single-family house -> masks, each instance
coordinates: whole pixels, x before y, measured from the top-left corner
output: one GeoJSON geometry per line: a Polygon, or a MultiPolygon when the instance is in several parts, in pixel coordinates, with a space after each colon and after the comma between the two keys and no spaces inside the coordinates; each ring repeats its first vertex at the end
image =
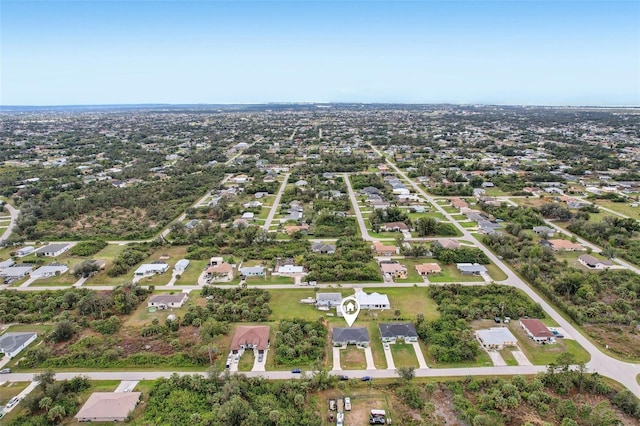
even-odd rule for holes
{"type": "Polygon", "coordinates": [[[241,174],[232,178],[231,181],[235,183],[245,183],[248,181],[249,177],[245,174],[241,174]]]}
{"type": "Polygon", "coordinates": [[[555,343],[555,338],[553,333],[549,330],[547,326],[538,319],[521,319],[520,322],[521,326],[531,339],[539,343],[545,344],[546,343],[555,343]]]}
{"type": "Polygon", "coordinates": [[[390,222],[384,224],[380,226],[380,230],[383,231],[392,232],[396,232],[409,231],[409,226],[403,222],[390,222]]]}
{"type": "Polygon", "coordinates": [[[555,234],[555,229],[544,225],[542,226],[537,226],[533,227],[533,232],[538,236],[540,236],[544,238],[553,237],[555,234]]]}
{"type": "Polygon", "coordinates": [[[249,201],[251,202],[244,203],[243,206],[245,208],[258,208],[262,207],[262,203],[258,201],[249,201]]]}
{"type": "Polygon", "coordinates": [[[156,262],[158,263],[143,264],[138,267],[134,273],[134,276],[139,277],[149,276],[163,273],[167,271],[169,267],[168,263],[162,262],[156,262]]]}
{"type": "Polygon", "coordinates": [[[28,255],[34,252],[35,250],[36,249],[32,246],[26,246],[16,251],[16,256],[19,257],[23,257],[28,255]]]}
{"type": "Polygon", "coordinates": [[[443,249],[457,250],[460,246],[460,244],[458,240],[450,239],[442,239],[434,242],[434,244],[440,245],[443,249]]]}
{"type": "Polygon", "coordinates": [[[129,416],[135,409],[141,396],[141,392],[94,392],[75,416],[78,422],[125,422],[129,416]]]}
{"type": "Polygon", "coordinates": [[[232,265],[226,262],[222,262],[208,267],[205,271],[205,277],[210,279],[213,281],[231,281],[233,278],[233,269],[232,265]]]}
{"type": "Polygon", "coordinates": [[[334,346],[345,346],[351,344],[361,347],[368,347],[370,343],[369,333],[367,327],[334,327],[333,330],[332,342],[334,346]]]}
{"type": "Polygon", "coordinates": [[[586,251],[586,248],[580,244],[571,242],[572,241],[561,239],[552,239],[548,240],[544,240],[540,242],[540,244],[547,245],[554,251],[586,251]]]}
{"type": "Polygon", "coordinates": [[[360,309],[375,310],[391,309],[390,302],[388,296],[384,294],[380,294],[376,292],[369,294],[361,290],[355,292],[354,296],[358,302],[360,309]]]}
{"type": "Polygon", "coordinates": [[[4,269],[15,265],[15,261],[12,259],[10,258],[6,260],[0,262],[0,270],[2,270],[4,269]]]}
{"type": "Polygon", "coordinates": [[[313,252],[323,254],[331,254],[335,253],[336,249],[336,245],[332,244],[326,244],[318,242],[312,244],[311,248],[313,252]]]}
{"type": "Polygon", "coordinates": [[[481,275],[487,273],[488,271],[486,267],[480,264],[476,263],[457,263],[456,266],[459,272],[465,275],[481,275]]]}
{"type": "Polygon", "coordinates": [[[8,332],[0,335],[0,352],[6,355],[10,358],[14,358],[18,354],[37,338],[37,333],[33,332],[8,332]]]}
{"type": "Polygon", "coordinates": [[[241,219],[243,219],[247,221],[253,221],[254,219],[255,214],[252,212],[244,212],[241,217],[241,219]]]}
{"type": "Polygon", "coordinates": [[[315,302],[317,308],[324,307],[332,308],[340,305],[342,300],[342,294],[333,292],[329,293],[321,293],[319,291],[316,295],[316,304],[315,302]]]}
{"type": "Polygon", "coordinates": [[[415,265],[415,268],[418,274],[424,277],[428,275],[433,274],[441,273],[442,269],[438,263],[422,263],[424,264],[419,264],[415,265]]]}
{"type": "Polygon", "coordinates": [[[270,347],[270,341],[269,337],[270,333],[270,326],[237,326],[234,332],[231,344],[231,351],[235,354],[244,352],[244,350],[250,349],[259,354],[264,352],[270,347]]]}
{"type": "Polygon", "coordinates": [[[517,346],[517,340],[507,327],[493,327],[488,329],[475,331],[475,335],[481,345],[487,349],[500,350],[508,346],[517,346]]]}
{"type": "Polygon", "coordinates": [[[468,208],[468,203],[465,201],[457,197],[453,197],[450,201],[451,206],[459,210],[463,208],[468,208]]]}
{"type": "Polygon", "coordinates": [[[42,256],[55,257],[69,250],[72,245],[65,243],[58,243],[54,244],[50,244],[35,251],[37,256],[42,256]]]}
{"type": "Polygon", "coordinates": [[[46,278],[55,276],[60,275],[64,273],[68,270],[68,266],[63,264],[59,264],[51,263],[53,264],[41,266],[37,270],[30,272],[31,278],[46,278]]]}
{"type": "Polygon", "coordinates": [[[602,270],[610,268],[613,264],[611,261],[598,259],[588,254],[584,254],[578,257],[578,261],[583,265],[588,268],[593,269],[602,270]]]}
{"type": "Polygon", "coordinates": [[[148,307],[155,307],[159,309],[176,308],[182,307],[184,303],[188,300],[188,293],[176,293],[174,294],[161,294],[155,295],[150,298],[148,302],[148,307]]]}
{"type": "Polygon", "coordinates": [[[308,232],[309,228],[310,227],[306,224],[302,224],[304,225],[289,225],[284,227],[285,232],[289,235],[292,235],[298,232],[305,234],[308,232]]]}
{"type": "Polygon", "coordinates": [[[239,270],[240,274],[245,277],[260,277],[265,276],[265,268],[262,266],[252,266],[250,267],[241,267],[239,270]]]}
{"type": "Polygon", "coordinates": [[[0,276],[10,281],[22,279],[26,276],[32,271],[33,267],[29,265],[23,264],[16,264],[16,265],[6,268],[0,271],[0,276]]]}
{"type": "Polygon", "coordinates": [[[304,273],[304,267],[302,266],[290,265],[282,265],[278,267],[277,272],[278,274],[285,275],[289,274],[290,275],[296,274],[300,274],[304,273]]]}
{"type": "Polygon", "coordinates": [[[388,246],[384,245],[380,242],[377,241],[373,243],[373,251],[374,249],[376,255],[381,256],[390,256],[395,255],[398,253],[398,249],[394,246],[388,246]]]}
{"type": "Polygon", "coordinates": [[[178,272],[182,272],[186,270],[190,263],[191,262],[187,259],[180,259],[174,266],[174,270],[178,272]]]}
{"type": "Polygon", "coordinates": [[[392,277],[396,279],[403,279],[407,278],[407,268],[403,265],[398,263],[392,262],[381,262],[380,267],[382,272],[385,276],[392,277]]]}
{"type": "Polygon", "coordinates": [[[419,339],[414,324],[410,323],[381,323],[379,326],[381,337],[383,342],[394,343],[399,340],[406,342],[415,342],[419,339]]]}

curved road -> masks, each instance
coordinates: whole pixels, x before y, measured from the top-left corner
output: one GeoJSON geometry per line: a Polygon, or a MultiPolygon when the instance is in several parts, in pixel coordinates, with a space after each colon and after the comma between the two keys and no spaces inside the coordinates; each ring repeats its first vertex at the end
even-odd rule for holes
{"type": "Polygon", "coordinates": [[[12,232],[18,218],[19,210],[14,208],[13,206],[7,203],[4,203],[4,206],[8,211],[11,217],[11,220],[9,225],[0,238],[0,243],[1,243],[8,239],[12,232]]]}
{"type": "MultiPolygon", "coordinates": [[[[637,396],[640,397],[640,386],[636,380],[636,376],[640,373],[640,365],[621,361],[602,353],[599,348],[583,335],[568,321],[561,315],[506,265],[492,252],[482,244],[476,243],[477,247],[484,251],[487,257],[507,274],[507,279],[504,283],[518,288],[527,294],[534,302],[539,303],[546,313],[590,353],[591,359],[586,365],[589,370],[611,378],[619,382],[625,386],[637,396]]],[[[372,146],[373,150],[383,157],[386,161],[396,172],[413,186],[415,190],[432,204],[450,221],[471,241],[477,241],[467,229],[463,227],[431,197],[392,162],[381,154],[376,148],[372,146]]]]}

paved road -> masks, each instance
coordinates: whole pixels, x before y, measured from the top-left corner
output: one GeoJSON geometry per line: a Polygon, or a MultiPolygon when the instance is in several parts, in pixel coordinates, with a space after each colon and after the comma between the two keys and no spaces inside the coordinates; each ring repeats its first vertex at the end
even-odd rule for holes
{"type": "MultiPolygon", "coordinates": [[[[533,375],[546,371],[547,366],[504,366],[500,367],[445,368],[419,368],[415,370],[416,377],[451,377],[509,375],[533,375]]],[[[86,371],[88,372],[62,372],[56,373],[56,378],[60,380],[70,379],[79,375],[87,376],[92,380],[114,380],[131,381],[152,380],[169,377],[174,374],[182,376],[196,374],[206,376],[207,372],[185,372],[173,371],[155,372],[151,371],[145,372],[140,371],[104,372],[86,371]]],[[[364,370],[331,370],[329,374],[338,375],[345,375],[351,378],[360,378],[364,376],[369,376],[374,378],[395,378],[399,377],[395,370],[383,369],[368,369],[364,370]]],[[[289,371],[270,371],[262,372],[256,371],[240,373],[250,377],[262,377],[267,379],[284,380],[301,377],[301,374],[294,374],[289,371]]],[[[4,375],[4,379],[11,381],[31,381],[36,373],[12,373],[4,375]]],[[[302,375],[310,373],[304,371],[302,375]]]]}
{"type": "Polygon", "coordinates": [[[276,198],[271,207],[271,209],[263,227],[264,231],[268,232],[274,217],[278,209],[282,195],[285,189],[287,183],[291,174],[292,173],[285,173],[284,180],[276,196],[276,198]]]}
{"type": "MultiPolygon", "coordinates": [[[[385,160],[397,173],[411,184],[417,192],[433,205],[441,213],[458,228],[467,239],[476,242],[477,247],[481,249],[489,259],[507,274],[506,284],[511,285],[525,292],[534,302],[539,303],[546,313],[573,337],[586,350],[590,353],[591,359],[587,364],[587,368],[591,371],[596,371],[600,374],[611,378],[623,384],[637,396],[640,397],[640,387],[635,378],[640,372],[640,365],[620,361],[605,354],[561,315],[506,265],[490,250],[475,240],[468,230],[463,227],[455,220],[439,205],[435,202],[434,198],[423,190],[390,160],[385,160]]],[[[382,155],[376,148],[371,146],[381,157],[382,155]]],[[[520,366],[516,368],[531,368],[524,366],[520,366]]]]}
{"type": "Polygon", "coordinates": [[[369,234],[361,212],[358,206],[357,199],[349,178],[348,174],[343,174],[344,179],[347,187],[349,196],[356,215],[356,217],[361,233],[363,239],[367,241],[372,241],[373,239],[369,234]]]}
{"type": "Polygon", "coordinates": [[[4,207],[9,213],[11,217],[10,223],[3,233],[0,237],[0,243],[8,239],[14,228],[19,214],[19,210],[14,208],[14,207],[7,203],[4,203],[4,207]]]}

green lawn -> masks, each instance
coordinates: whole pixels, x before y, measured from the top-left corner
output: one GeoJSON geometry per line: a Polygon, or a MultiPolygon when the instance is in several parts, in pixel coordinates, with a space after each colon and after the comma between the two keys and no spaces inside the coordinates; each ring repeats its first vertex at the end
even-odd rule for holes
{"type": "Polygon", "coordinates": [[[3,406],[12,398],[16,396],[29,385],[30,382],[5,382],[0,388],[0,405],[3,406]]]}
{"type": "Polygon", "coordinates": [[[365,353],[364,349],[357,348],[355,345],[348,345],[346,349],[340,349],[340,359],[341,367],[346,370],[362,370],[366,369],[366,360],[365,353]]]}
{"type": "Polygon", "coordinates": [[[518,363],[514,357],[512,353],[513,348],[506,348],[500,351],[499,351],[506,364],[510,366],[514,366],[518,365],[518,363]]]}
{"type": "Polygon", "coordinates": [[[255,357],[254,352],[251,350],[245,350],[238,363],[238,371],[249,371],[253,368],[255,357]]]}
{"type": "Polygon", "coordinates": [[[477,227],[477,223],[470,221],[466,221],[466,220],[464,221],[459,221],[458,223],[464,228],[468,229],[477,227]]]}
{"type": "Polygon", "coordinates": [[[619,213],[636,219],[640,219],[640,207],[631,207],[629,203],[619,203],[613,202],[609,200],[596,200],[596,204],[602,206],[619,213]]]}
{"type": "Polygon", "coordinates": [[[509,328],[513,334],[517,337],[520,347],[532,364],[537,365],[546,365],[556,362],[559,355],[568,352],[574,355],[577,363],[585,363],[589,361],[590,357],[589,353],[580,346],[576,341],[569,339],[557,339],[557,344],[540,345],[529,338],[517,321],[514,321],[509,324],[509,328]]]}
{"type": "Polygon", "coordinates": [[[411,344],[396,343],[389,345],[393,356],[394,362],[396,367],[413,367],[418,368],[419,366],[414,348],[411,344]]]}
{"type": "Polygon", "coordinates": [[[370,338],[370,345],[372,353],[374,364],[377,369],[383,369],[387,368],[386,357],[385,359],[383,345],[378,325],[378,321],[369,321],[359,325],[366,325],[368,329],[370,338]]]}
{"type": "MultiPolygon", "coordinates": [[[[429,353],[425,345],[423,345],[423,342],[420,342],[423,353],[428,366],[432,368],[456,368],[473,367],[477,367],[494,366],[489,356],[485,351],[481,350],[476,360],[474,361],[468,361],[456,363],[438,363],[429,353]]],[[[463,374],[463,370],[461,370],[461,375],[463,374]]]]}
{"type": "Polygon", "coordinates": [[[496,265],[494,263],[490,263],[490,264],[484,266],[486,267],[491,278],[495,281],[500,281],[505,280],[508,278],[506,273],[496,265]]]}
{"type": "Polygon", "coordinates": [[[198,279],[208,262],[207,260],[190,260],[190,264],[187,268],[176,281],[174,285],[197,285],[198,279]]]}
{"type": "Polygon", "coordinates": [[[407,279],[394,279],[395,282],[409,282],[414,283],[423,281],[423,278],[416,272],[415,265],[418,264],[425,263],[424,259],[418,259],[407,258],[403,259],[398,259],[399,263],[403,265],[407,268],[407,279]]]}
{"type": "Polygon", "coordinates": [[[457,208],[447,205],[441,205],[441,206],[445,212],[450,213],[450,214],[459,213],[459,211],[457,208]]]}
{"type": "Polygon", "coordinates": [[[482,282],[484,281],[482,277],[474,275],[464,275],[460,273],[457,269],[455,264],[450,265],[442,265],[442,272],[439,274],[434,274],[429,276],[429,281],[434,283],[453,282],[482,282]]]}

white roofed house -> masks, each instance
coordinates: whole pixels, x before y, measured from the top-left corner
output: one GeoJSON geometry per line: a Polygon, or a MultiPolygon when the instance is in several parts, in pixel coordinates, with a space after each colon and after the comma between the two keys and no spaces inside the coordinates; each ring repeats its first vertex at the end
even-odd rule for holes
{"type": "Polygon", "coordinates": [[[390,302],[387,296],[388,295],[380,294],[376,292],[369,294],[361,290],[356,292],[354,296],[358,302],[361,309],[375,310],[390,309],[391,307],[390,302]]]}
{"type": "Polygon", "coordinates": [[[177,293],[175,294],[161,294],[155,295],[150,298],[148,302],[148,307],[155,307],[159,309],[176,308],[181,308],[188,298],[188,293],[177,293]]]}
{"type": "Polygon", "coordinates": [[[486,274],[488,271],[486,267],[477,263],[457,263],[456,266],[459,272],[465,275],[479,275],[486,274]]]}
{"type": "Polygon", "coordinates": [[[300,274],[304,273],[304,267],[302,266],[290,265],[282,265],[277,268],[277,273],[282,275],[289,274],[300,274]]]}
{"type": "Polygon", "coordinates": [[[483,347],[487,349],[493,349],[500,350],[507,346],[517,346],[517,340],[507,327],[494,327],[484,330],[479,330],[475,332],[475,336],[483,347]]]}
{"type": "Polygon", "coordinates": [[[21,279],[28,275],[33,269],[33,267],[29,265],[23,264],[19,264],[3,269],[0,273],[0,277],[2,277],[6,280],[16,280],[21,279]]]}
{"type": "Polygon", "coordinates": [[[169,267],[168,263],[160,262],[159,263],[143,264],[134,272],[134,276],[137,277],[151,276],[152,275],[161,274],[167,271],[169,267]]]}
{"type": "Polygon", "coordinates": [[[10,358],[14,357],[31,343],[37,339],[37,333],[33,332],[8,332],[0,335],[0,352],[6,355],[10,358]]]}
{"type": "Polygon", "coordinates": [[[190,261],[186,259],[180,259],[174,266],[174,270],[178,272],[182,272],[186,270],[190,263],[190,261]]]}
{"type": "Polygon", "coordinates": [[[69,250],[71,245],[67,243],[58,243],[56,244],[50,244],[35,251],[37,256],[42,256],[55,257],[69,250]]]}
{"type": "Polygon", "coordinates": [[[0,261],[0,270],[2,270],[4,269],[12,266],[15,265],[15,261],[11,258],[3,261],[0,261]]]}
{"type": "Polygon", "coordinates": [[[326,307],[331,308],[336,307],[341,304],[342,298],[342,294],[333,292],[329,293],[322,293],[318,292],[316,295],[316,307],[326,307]]]}
{"type": "Polygon", "coordinates": [[[68,271],[68,266],[63,264],[57,264],[53,263],[51,264],[42,266],[34,271],[33,270],[30,274],[32,278],[46,278],[55,276],[60,275],[68,271]]]}
{"type": "Polygon", "coordinates": [[[246,277],[260,277],[265,276],[265,268],[262,266],[252,266],[250,267],[241,267],[239,270],[240,274],[246,277]]]}

